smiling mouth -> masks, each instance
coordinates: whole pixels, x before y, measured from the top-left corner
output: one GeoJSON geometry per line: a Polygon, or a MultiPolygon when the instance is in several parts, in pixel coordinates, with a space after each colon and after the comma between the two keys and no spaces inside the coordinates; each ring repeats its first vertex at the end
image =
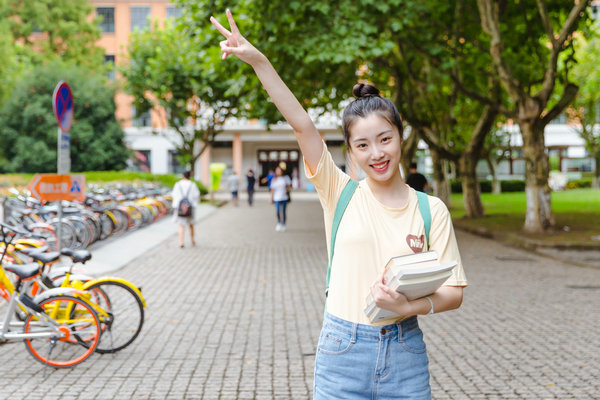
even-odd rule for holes
{"type": "Polygon", "coordinates": [[[389,160],[381,163],[373,164],[369,165],[376,171],[374,172],[384,172],[387,168],[389,164],[389,160]]]}

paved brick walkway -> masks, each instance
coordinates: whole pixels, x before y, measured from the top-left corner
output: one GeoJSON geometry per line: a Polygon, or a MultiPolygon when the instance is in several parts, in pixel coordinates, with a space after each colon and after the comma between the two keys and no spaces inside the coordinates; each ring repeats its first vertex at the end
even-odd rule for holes
{"type": "MultiPolygon", "coordinates": [[[[26,351],[22,343],[0,344],[0,399],[310,399],[315,348],[322,316],[326,253],[319,202],[296,199],[289,208],[289,230],[284,233],[274,232],[274,210],[264,201],[259,201],[253,208],[224,206],[198,224],[198,246],[178,249],[175,236],[115,273],[142,286],[148,305],[145,324],[139,339],[128,348],[114,355],[97,355],[71,370],[52,370],[37,363],[26,351]]],[[[420,318],[429,349],[434,399],[598,399],[600,391],[600,270],[566,265],[467,234],[457,234],[470,284],[461,310],[420,318]]]]}

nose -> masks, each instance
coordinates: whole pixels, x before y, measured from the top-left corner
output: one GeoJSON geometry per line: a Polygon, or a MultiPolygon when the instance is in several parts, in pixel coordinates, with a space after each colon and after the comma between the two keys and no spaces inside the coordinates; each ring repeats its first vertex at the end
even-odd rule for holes
{"type": "Polygon", "coordinates": [[[372,147],[371,145],[371,158],[375,160],[377,160],[383,157],[384,154],[381,148],[377,145],[373,145],[372,147]]]}

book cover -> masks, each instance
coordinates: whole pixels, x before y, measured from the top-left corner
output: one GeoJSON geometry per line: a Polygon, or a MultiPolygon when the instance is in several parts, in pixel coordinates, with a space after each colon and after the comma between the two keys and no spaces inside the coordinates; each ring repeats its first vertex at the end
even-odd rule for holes
{"type": "MultiPolygon", "coordinates": [[[[419,298],[432,294],[451,276],[453,268],[457,265],[457,261],[441,264],[437,261],[437,253],[425,256],[420,258],[416,258],[417,262],[401,263],[393,260],[402,258],[406,256],[392,258],[386,266],[387,270],[385,275],[387,286],[405,295],[410,301],[419,298]],[[430,259],[435,256],[435,259],[430,259]]],[[[398,317],[399,315],[391,311],[385,310],[376,306],[370,293],[366,300],[366,306],[364,311],[372,323],[398,317]]]]}

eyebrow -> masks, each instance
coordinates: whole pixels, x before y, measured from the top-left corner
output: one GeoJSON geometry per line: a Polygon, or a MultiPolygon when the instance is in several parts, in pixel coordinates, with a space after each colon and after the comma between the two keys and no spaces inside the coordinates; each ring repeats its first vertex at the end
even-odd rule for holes
{"type": "MultiPolygon", "coordinates": [[[[391,129],[387,129],[383,131],[382,131],[376,135],[376,139],[377,138],[383,135],[394,131],[391,129]]],[[[366,140],[366,138],[362,138],[360,137],[353,140],[351,141],[354,143],[362,140],[366,140]]]]}

